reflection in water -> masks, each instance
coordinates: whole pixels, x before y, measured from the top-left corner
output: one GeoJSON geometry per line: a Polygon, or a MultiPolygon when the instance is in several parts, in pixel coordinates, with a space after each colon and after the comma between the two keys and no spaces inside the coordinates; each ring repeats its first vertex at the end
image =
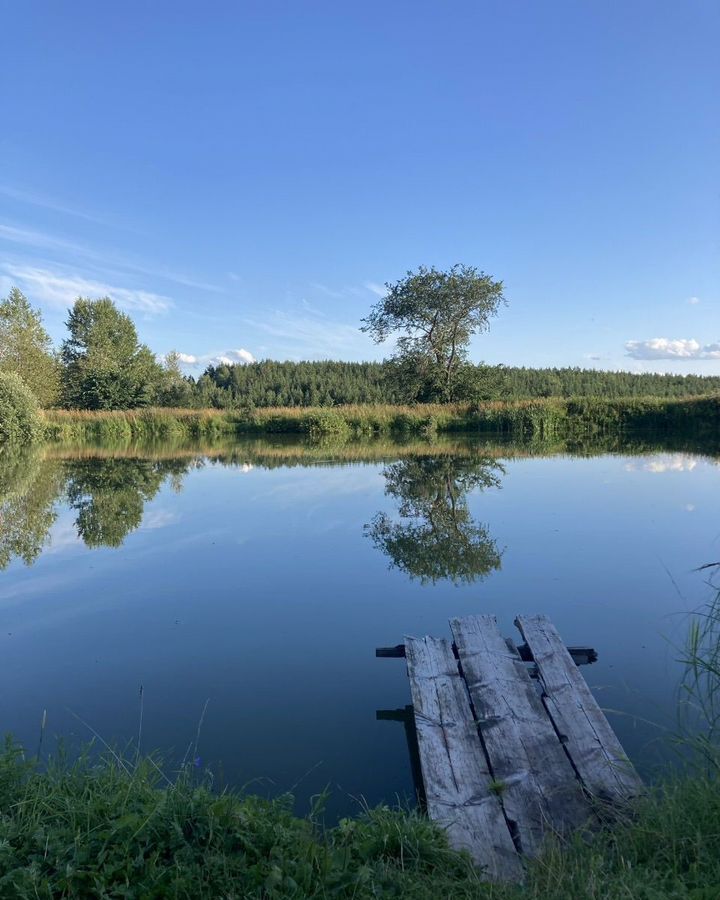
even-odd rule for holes
{"type": "Polygon", "coordinates": [[[176,491],[181,488],[181,478],[190,467],[190,462],[181,460],[157,460],[118,458],[114,459],[83,459],[70,462],[68,466],[67,498],[70,506],[77,512],[76,525],[78,534],[88,547],[119,547],[130,532],[138,528],[142,522],[145,503],[153,499],[166,479],[171,475],[176,491]]]}
{"type": "Polygon", "coordinates": [[[76,513],[75,524],[78,535],[88,547],[120,547],[129,533],[141,526],[146,503],[153,499],[169,477],[176,492],[181,489],[183,475],[202,464],[198,459],[84,458],[63,461],[43,458],[40,453],[0,455],[0,570],[5,569],[16,557],[31,566],[49,542],[50,531],[57,518],[57,504],[64,499],[76,513]]]}
{"type": "Polygon", "coordinates": [[[0,570],[4,570],[15,557],[30,565],[35,561],[47,543],[49,532],[57,517],[54,506],[62,487],[61,464],[56,461],[43,460],[38,453],[27,453],[20,454],[0,453],[0,570]]]}
{"type": "MultiPolygon", "coordinates": [[[[192,469],[215,463],[247,472],[254,468],[333,466],[364,461],[398,460],[383,468],[386,495],[397,502],[397,517],[380,512],[364,530],[375,546],[388,556],[392,565],[423,584],[446,580],[458,583],[473,583],[501,566],[501,554],[486,525],[473,520],[466,500],[471,491],[499,486],[504,469],[494,456],[543,455],[580,451],[586,456],[608,450],[605,444],[564,445],[484,445],[482,450],[467,440],[449,439],[435,443],[357,442],[330,447],[278,439],[240,441],[199,447],[167,445],[124,449],[82,448],[55,456],[53,450],[13,452],[0,448],[0,571],[17,558],[31,566],[48,545],[50,532],[58,517],[57,509],[64,503],[73,512],[76,531],[87,547],[120,547],[128,535],[142,524],[146,504],[155,498],[166,480],[179,492],[184,476],[192,469]]],[[[702,463],[710,449],[717,458],[717,445],[707,448],[699,442],[676,447],[636,438],[625,444],[613,443],[612,451],[644,456],[637,462],[626,462],[625,469],[641,468],[650,472],[692,472],[702,463]]]]}
{"type": "Polygon", "coordinates": [[[394,521],[381,511],[365,529],[373,544],[390,558],[391,565],[426,584],[445,579],[458,583],[470,583],[482,579],[501,566],[501,554],[486,527],[472,518],[467,502],[467,493],[499,486],[504,469],[497,460],[486,458],[466,458],[450,456],[428,457],[403,459],[386,467],[383,473],[386,480],[386,494],[398,500],[398,511],[402,521],[394,521]]]}

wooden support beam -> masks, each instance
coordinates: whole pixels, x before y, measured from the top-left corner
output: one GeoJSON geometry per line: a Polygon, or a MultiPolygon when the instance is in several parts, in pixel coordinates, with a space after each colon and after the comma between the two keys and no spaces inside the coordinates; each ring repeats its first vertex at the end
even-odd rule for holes
{"type": "MultiPolygon", "coordinates": [[[[598,657],[597,651],[594,648],[582,646],[572,646],[566,648],[577,665],[587,665],[592,664],[597,661],[598,657]]],[[[398,645],[383,647],[376,647],[375,652],[376,658],[405,658],[406,654],[404,644],[396,644],[398,645]]],[[[514,648],[524,662],[534,662],[532,652],[526,642],[514,648]]]]}
{"type": "Polygon", "coordinates": [[[403,723],[411,768],[411,772],[416,798],[421,808],[426,811],[427,805],[418,746],[417,732],[415,722],[414,709],[411,704],[398,709],[390,710],[376,710],[376,721],[393,721],[403,723]]]}

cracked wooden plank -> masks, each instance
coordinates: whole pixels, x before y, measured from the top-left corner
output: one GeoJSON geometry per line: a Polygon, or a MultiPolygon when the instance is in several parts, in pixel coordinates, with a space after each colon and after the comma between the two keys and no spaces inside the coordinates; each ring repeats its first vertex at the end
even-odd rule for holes
{"type": "Polygon", "coordinates": [[[475,864],[485,869],[487,877],[493,880],[522,880],[523,868],[508,827],[500,800],[492,788],[492,782],[466,691],[449,641],[430,637],[421,638],[405,637],[407,666],[413,702],[418,742],[428,813],[433,820],[446,830],[450,844],[457,849],[467,849],[475,864]]]}
{"type": "Polygon", "coordinates": [[[565,742],[565,748],[585,788],[594,796],[606,801],[623,802],[643,791],[643,785],[587,684],[574,663],[556,630],[546,616],[519,616],[515,622],[532,652],[548,713],[565,742]]]}
{"type": "Polygon", "coordinates": [[[508,646],[500,633],[494,616],[472,616],[451,619],[450,623],[462,671],[472,702],[493,778],[502,785],[502,803],[507,817],[515,831],[520,851],[531,856],[538,854],[544,837],[549,831],[563,834],[585,825],[593,814],[575,772],[519,655],[508,646]]]}

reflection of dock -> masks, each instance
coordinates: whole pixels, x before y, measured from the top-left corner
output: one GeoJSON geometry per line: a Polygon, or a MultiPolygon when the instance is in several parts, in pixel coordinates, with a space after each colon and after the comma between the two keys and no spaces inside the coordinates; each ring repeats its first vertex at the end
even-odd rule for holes
{"type": "Polygon", "coordinates": [[[562,835],[597,824],[602,814],[640,792],[641,782],[577,667],[598,658],[592,648],[566,648],[550,621],[542,616],[520,617],[515,621],[526,643],[519,647],[501,637],[494,616],[473,616],[449,621],[454,640],[406,637],[404,645],[376,650],[378,656],[406,656],[413,706],[377,717],[403,720],[411,751],[416,737],[417,756],[413,760],[414,777],[421,775],[427,813],[447,831],[451,845],[468,850],[476,864],[486,868],[489,878],[519,880],[522,876],[521,855],[536,856],[544,836],[551,833],[562,835]]]}

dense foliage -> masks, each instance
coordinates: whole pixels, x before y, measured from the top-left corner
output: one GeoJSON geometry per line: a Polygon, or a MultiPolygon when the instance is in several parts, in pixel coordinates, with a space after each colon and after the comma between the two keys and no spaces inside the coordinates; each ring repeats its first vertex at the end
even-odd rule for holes
{"type": "Polygon", "coordinates": [[[96,301],[79,297],[70,311],[67,323],[69,336],[63,343],[61,351],[63,366],[63,405],[73,408],[100,410],[125,409],[150,405],[155,397],[160,376],[160,368],[151,351],[139,342],[135,326],[130,317],[120,312],[108,297],[96,301]]]}
{"type": "Polygon", "coordinates": [[[31,443],[38,439],[42,432],[42,427],[37,400],[32,391],[17,374],[13,373],[0,372],[0,443],[31,443]]]}
{"type": "Polygon", "coordinates": [[[7,297],[0,302],[0,372],[18,374],[36,397],[41,407],[54,406],[60,394],[60,372],[58,363],[52,351],[50,339],[42,324],[40,313],[31,307],[26,297],[16,288],[12,288],[7,297]]]}
{"type": "Polygon", "coordinates": [[[198,380],[195,393],[196,405],[224,408],[253,407],[298,407],[374,403],[400,403],[400,393],[387,377],[387,367],[377,363],[362,363],[323,361],[319,362],[280,362],[269,360],[250,364],[209,366],[198,380]]]}
{"type": "Polygon", "coordinates": [[[395,335],[396,349],[390,360],[392,379],[405,402],[448,402],[477,399],[476,369],[468,364],[468,347],[472,335],[488,330],[490,318],[495,315],[504,299],[502,283],[471,266],[456,265],[446,272],[422,266],[415,272],[408,271],[406,277],[393,284],[386,284],[386,294],[376,302],[364,322],[363,328],[378,344],[395,335]]]}
{"type": "MultiPolygon", "coordinates": [[[[251,364],[209,366],[190,391],[189,398],[192,406],[224,408],[321,406],[373,403],[401,403],[403,395],[390,363],[305,362],[285,362],[263,361],[251,364]]],[[[593,397],[609,399],[652,397],[682,398],[720,393],[720,376],[640,374],[575,368],[546,368],[471,366],[478,400],[520,400],[551,397],[593,397]]]]}

